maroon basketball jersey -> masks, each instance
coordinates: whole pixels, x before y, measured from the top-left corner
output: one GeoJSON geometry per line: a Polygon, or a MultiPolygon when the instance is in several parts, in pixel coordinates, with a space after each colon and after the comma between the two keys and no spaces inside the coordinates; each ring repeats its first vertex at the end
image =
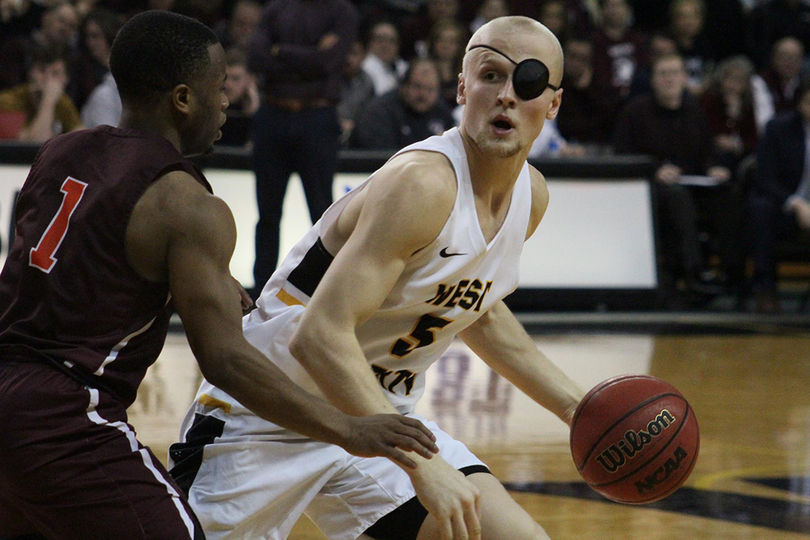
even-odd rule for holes
{"type": "Polygon", "coordinates": [[[190,161],[182,157],[167,139],[149,132],[101,126],[60,136],[46,143],[39,152],[18,198],[16,213],[16,237],[0,277],[0,361],[15,356],[46,357],[111,391],[127,406],[134,401],[139,384],[164,345],[171,313],[168,284],[151,282],[139,276],[128,261],[125,246],[126,227],[135,204],[153,181],[172,170],[185,170],[210,191],[210,185],[190,161]]]}

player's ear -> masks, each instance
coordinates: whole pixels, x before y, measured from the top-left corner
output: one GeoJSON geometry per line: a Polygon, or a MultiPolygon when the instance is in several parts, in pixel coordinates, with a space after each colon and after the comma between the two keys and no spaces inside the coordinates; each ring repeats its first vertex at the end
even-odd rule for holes
{"type": "Polygon", "coordinates": [[[192,99],[192,92],[190,86],[183,84],[179,84],[172,89],[172,105],[179,111],[187,114],[190,112],[192,99]]]}
{"type": "Polygon", "coordinates": [[[458,74],[457,100],[458,105],[464,105],[466,102],[466,85],[464,77],[464,72],[458,74]]]}
{"type": "Polygon", "coordinates": [[[546,119],[553,120],[557,116],[561,104],[561,100],[563,89],[559,88],[561,89],[556,90],[550,107],[546,115],[546,119]]]}

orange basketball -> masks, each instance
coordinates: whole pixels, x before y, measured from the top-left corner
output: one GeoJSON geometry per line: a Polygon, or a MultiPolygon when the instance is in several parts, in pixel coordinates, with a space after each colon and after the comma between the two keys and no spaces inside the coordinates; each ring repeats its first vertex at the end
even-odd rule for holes
{"type": "Polygon", "coordinates": [[[693,410],[680,392],[665,381],[646,375],[622,375],[602,382],[589,391],[578,406],[573,419],[570,435],[570,444],[573,458],[579,472],[591,488],[610,500],[630,504],[643,504],[659,500],[671,494],[685,482],[695,465],[699,448],[699,432],[698,423],[693,410]]]}

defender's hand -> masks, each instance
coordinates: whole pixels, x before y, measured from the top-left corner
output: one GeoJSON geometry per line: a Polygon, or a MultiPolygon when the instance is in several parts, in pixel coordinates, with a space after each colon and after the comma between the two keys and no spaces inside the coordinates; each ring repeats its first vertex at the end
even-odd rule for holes
{"type": "Polygon", "coordinates": [[[420,464],[418,471],[410,475],[419,500],[437,522],[441,540],[481,540],[480,507],[480,490],[463,475],[440,458],[436,458],[429,463],[420,464]]]}
{"type": "Polygon", "coordinates": [[[433,433],[419,421],[399,414],[380,414],[367,417],[350,417],[350,428],[345,443],[340,445],[348,452],[359,457],[385,457],[393,460],[408,468],[416,468],[417,464],[412,459],[408,458],[402,450],[413,451],[425,458],[430,459],[438,450],[433,433]]]}

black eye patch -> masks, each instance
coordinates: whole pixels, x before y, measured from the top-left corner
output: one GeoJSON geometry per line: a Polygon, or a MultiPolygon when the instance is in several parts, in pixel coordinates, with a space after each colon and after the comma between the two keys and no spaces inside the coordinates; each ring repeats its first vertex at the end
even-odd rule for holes
{"type": "Polygon", "coordinates": [[[517,63],[505,54],[498,50],[488,45],[477,45],[470,48],[470,50],[477,48],[485,48],[501,55],[511,62],[516,66],[512,74],[512,82],[516,95],[522,100],[526,101],[534,99],[538,97],[544,92],[546,88],[550,88],[556,91],[559,87],[549,84],[549,71],[547,66],[541,61],[537,59],[527,59],[517,63]]]}

